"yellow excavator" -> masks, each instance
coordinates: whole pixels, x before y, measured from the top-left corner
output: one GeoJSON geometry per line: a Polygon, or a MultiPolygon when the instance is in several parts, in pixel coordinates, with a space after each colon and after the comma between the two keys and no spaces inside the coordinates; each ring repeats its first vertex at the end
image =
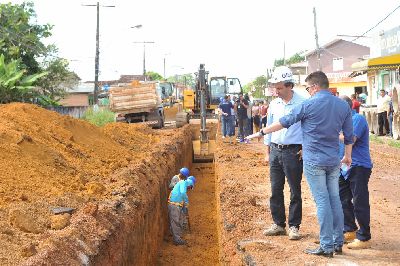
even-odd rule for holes
{"type": "Polygon", "coordinates": [[[205,70],[204,64],[200,64],[199,70],[196,74],[196,83],[195,90],[184,90],[183,93],[182,110],[176,114],[176,126],[180,127],[188,123],[195,125],[193,128],[197,129],[199,124],[200,135],[199,136],[194,133],[193,148],[193,162],[209,162],[213,160],[214,156],[214,152],[216,133],[218,125],[218,118],[215,110],[217,109],[222,97],[228,94],[232,96],[239,95],[243,91],[239,79],[235,78],[217,77],[212,77],[208,79],[209,72],[205,70]]]}

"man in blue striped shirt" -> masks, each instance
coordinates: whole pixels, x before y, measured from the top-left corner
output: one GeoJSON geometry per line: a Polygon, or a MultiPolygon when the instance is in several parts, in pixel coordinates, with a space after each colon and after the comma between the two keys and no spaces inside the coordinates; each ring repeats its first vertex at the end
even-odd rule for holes
{"type": "Polygon", "coordinates": [[[334,251],[340,254],[343,244],[343,212],[339,195],[339,187],[338,182],[340,161],[350,166],[352,161],[351,156],[353,137],[353,130],[351,110],[347,103],[340,99],[332,95],[329,89],[329,82],[327,76],[320,70],[309,75],[305,80],[308,85],[306,89],[310,93],[311,97],[293,109],[291,113],[280,118],[279,122],[276,122],[247,138],[261,137],[263,135],[285,128],[287,128],[299,121],[301,122],[303,137],[303,169],[309,186],[317,206],[317,215],[320,228],[320,247],[314,250],[308,248],[305,252],[309,254],[332,257],[334,251]],[[345,154],[341,161],[339,157],[339,134],[343,130],[345,149],[345,154]]]}
{"type": "MultiPolygon", "coordinates": [[[[288,128],[284,128],[280,130],[266,135],[263,142],[267,145],[265,162],[270,164],[270,177],[271,187],[270,208],[272,217],[274,222],[271,227],[263,232],[266,236],[285,235],[286,218],[284,200],[284,193],[285,175],[290,188],[290,200],[288,220],[289,230],[289,240],[296,240],[300,239],[299,229],[302,218],[302,209],[301,182],[303,170],[303,162],[301,157],[302,141],[301,122],[298,122],[288,128]]],[[[293,90],[294,84],[292,72],[288,67],[282,66],[276,68],[270,81],[274,88],[278,97],[270,103],[270,110],[267,117],[267,124],[270,125],[292,111],[295,107],[303,102],[305,98],[293,90]]]]}

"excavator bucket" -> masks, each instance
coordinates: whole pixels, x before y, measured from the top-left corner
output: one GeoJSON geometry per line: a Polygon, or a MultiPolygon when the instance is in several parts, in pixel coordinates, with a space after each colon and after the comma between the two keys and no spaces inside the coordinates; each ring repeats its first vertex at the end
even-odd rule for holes
{"type": "Polygon", "coordinates": [[[198,134],[201,132],[200,127],[201,119],[191,119],[190,122],[192,130],[193,157],[193,162],[213,162],[214,158],[214,153],[216,145],[216,136],[218,124],[218,119],[208,119],[207,121],[206,128],[208,139],[201,141],[201,135],[198,134]]]}

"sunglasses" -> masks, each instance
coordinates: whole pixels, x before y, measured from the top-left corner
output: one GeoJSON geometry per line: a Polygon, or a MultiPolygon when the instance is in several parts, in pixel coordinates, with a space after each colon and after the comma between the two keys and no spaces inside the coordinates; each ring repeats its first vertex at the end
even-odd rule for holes
{"type": "Polygon", "coordinates": [[[306,86],[306,91],[309,92],[310,88],[315,86],[315,84],[312,85],[307,87],[306,86]]]}

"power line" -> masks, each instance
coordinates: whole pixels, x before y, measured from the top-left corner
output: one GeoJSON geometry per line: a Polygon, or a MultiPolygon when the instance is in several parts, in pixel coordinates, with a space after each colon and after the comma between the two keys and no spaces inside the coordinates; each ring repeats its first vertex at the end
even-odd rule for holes
{"type": "Polygon", "coordinates": [[[398,9],[400,8],[400,5],[399,5],[384,18],[380,21],[374,26],[356,38],[351,41],[353,42],[361,37],[364,37],[365,35],[366,34],[375,28],[384,21],[390,16],[398,9]]]}

